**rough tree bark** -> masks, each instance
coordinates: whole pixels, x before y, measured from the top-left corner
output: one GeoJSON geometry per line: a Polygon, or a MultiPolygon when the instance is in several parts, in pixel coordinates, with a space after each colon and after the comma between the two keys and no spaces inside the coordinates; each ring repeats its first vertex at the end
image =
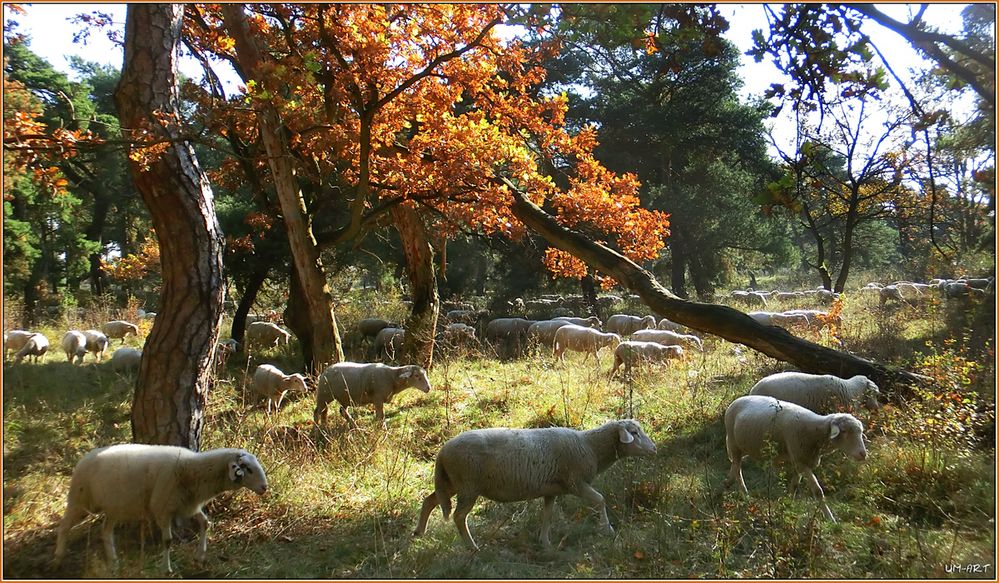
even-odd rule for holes
{"type": "Polygon", "coordinates": [[[414,209],[405,205],[397,205],[391,209],[392,222],[400,235],[407,268],[413,305],[411,313],[405,324],[406,336],[403,351],[403,362],[417,364],[428,369],[432,364],[432,360],[435,334],[439,312],[439,298],[434,265],[434,253],[421,218],[414,209]]]}
{"type": "Polygon", "coordinates": [[[772,357],[795,365],[805,372],[833,374],[839,376],[865,375],[886,388],[899,383],[920,382],[919,378],[905,371],[889,368],[883,365],[795,337],[782,328],[761,325],[743,313],[727,306],[692,302],[678,298],[658,283],[650,273],[616,251],[594,242],[578,232],[565,227],[532,202],[509,181],[504,181],[513,196],[512,211],[518,219],[553,245],[572,254],[592,267],[605,272],[634,293],[638,294],[649,307],[672,320],[700,331],[715,334],[730,341],[746,345],[772,357]]]}
{"type": "MultiPolygon", "coordinates": [[[[300,307],[305,311],[308,338],[299,335],[299,341],[311,348],[311,356],[304,354],[308,373],[320,372],[328,365],[345,360],[332,305],[332,300],[306,206],[296,179],[290,151],[283,138],[280,118],[274,106],[268,103],[257,103],[255,107],[260,135],[266,151],[288,238],[303,303],[300,307]]],[[[237,58],[244,72],[251,78],[262,78],[263,55],[251,37],[242,6],[230,4],[223,7],[225,28],[235,42],[237,58]]]]}
{"type": "Polygon", "coordinates": [[[223,288],[222,265],[222,235],[215,213],[212,191],[189,143],[183,140],[178,126],[162,124],[156,114],[179,117],[179,101],[176,83],[176,61],[183,11],[180,4],[133,4],[128,6],[125,33],[125,61],[115,98],[125,139],[135,139],[143,129],[148,137],[164,140],[169,146],[152,161],[128,161],[132,178],[150,213],[154,229],[159,240],[163,283],[158,316],[147,340],[138,376],[131,417],[133,440],[138,443],[171,444],[198,450],[204,421],[203,412],[210,386],[210,371],[222,318],[223,288]]]}

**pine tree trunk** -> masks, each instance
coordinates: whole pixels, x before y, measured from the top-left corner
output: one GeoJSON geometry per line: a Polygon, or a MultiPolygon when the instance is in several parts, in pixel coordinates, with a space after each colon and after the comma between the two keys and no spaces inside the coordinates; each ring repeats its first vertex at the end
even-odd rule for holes
{"type": "Polygon", "coordinates": [[[411,313],[405,324],[406,333],[403,351],[403,362],[417,364],[428,369],[432,364],[434,341],[439,311],[439,298],[433,258],[434,254],[421,218],[415,210],[405,205],[396,205],[391,211],[393,222],[400,236],[405,257],[413,304],[411,313]]]}
{"type": "Polygon", "coordinates": [[[592,267],[603,271],[634,293],[638,294],[647,305],[660,315],[700,331],[715,334],[727,340],[748,346],[777,359],[794,364],[804,372],[832,374],[843,377],[864,374],[886,389],[898,383],[916,383],[922,380],[903,370],[895,369],[795,337],[782,328],[762,325],[743,313],[728,306],[693,302],[678,298],[659,284],[651,274],[618,252],[594,242],[578,232],[566,228],[532,202],[510,182],[505,181],[513,197],[512,211],[526,226],[543,237],[552,245],[572,254],[592,267]]]}
{"type": "MultiPolygon", "coordinates": [[[[308,334],[298,336],[300,342],[311,346],[312,358],[306,370],[311,373],[322,371],[326,366],[344,360],[343,351],[332,306],[332,299],[321,262],[319,252],[301,191],[297,184],[292,163],[293,158],[282,135],[282,125],[275,107],[269,103],[255,102],[259,132],[268,157],[268,161],[284,221],[295,268],[301,292],[308,330],[308,334]]],[[[225,27],[234,40],[238,59],[246,74],[251,78],[262,78],[260,71],[264,58],[249,33],[246,17],[241,6],[230,4],[223,7],[225,27]]]]}
{"type": "Polygon", "coordinates": [[[126,139],[140,139],[143,129],[150,138],[170,143],[164,152],[143,161],[129,160],[132,178],[150,213],[160,246],[162,287],[159,311],[143,352],[131,413],[133,441],[143,443],[178,445],[195,450],[199,448],[210,381],[211,366],[222,317],[223,289],[222,260],[222,235],[215,213],[212,191],[189,143],[181,138],[179,126],[161,124],[154,114],[180,115],[175,71],[184,5],[174,4],[133,4],[128,6],[125,35],[125,62],[115,98],[126,139]]]}

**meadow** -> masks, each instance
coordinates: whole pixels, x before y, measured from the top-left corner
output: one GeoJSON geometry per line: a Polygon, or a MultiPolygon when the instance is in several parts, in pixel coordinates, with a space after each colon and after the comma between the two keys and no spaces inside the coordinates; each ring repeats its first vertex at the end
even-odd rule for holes
{"type": "MultiPolygon", "coordinates": [[[[935,298],[925,304],[880,306],[870,298],[851,292],[843,297],[843,324],[837,339],[826,332],[810,338],[928,376],[934,381],[910,393],[885,387],[889,402],[879,411],[860,413],[869,439],[867,462],[860,463],[829,453],[816,473],[838,522],[828,522],[807,492],[787,497],[785,469],[749,460],[743,464],[750,497],[722,488],[728,467],[722,418],[726,406],[764,376],[789,366],[715,337],[705,337],[705,350],[664,368],[645,368],[629,378],[607,378],[612,355],[602,351],[599,365],[571,352],[563,364],[545,354],[504,362],[477,352],[437,359],[430,373],[433,389],[428,395],[409,390],[386,407],[388,430],[375,423],[370,408],[352,411],[361,428],[351,432],[334,410],[325,430],[313,426],[311,396],[294,397],[272,416],[246,390],[246,377],[263,361],[295,371],[294,348],[232,358],[218,374],[206,412],[203,448],[244,447],[257,455],[267,471],[271,490],[261,498],[246,490],[221,495],[205,508],[212,520],[207,562],[197,561],[193,531],[182,532],[173,549],[176,576],[194,578],[888,578],[995,577],[995,427],[994,300],[969,306],[948,305],[935,298]],[[622,416],[637,418],[659,447],[655,458],[623,458],[593,483],[606,498],[615,536],[604,535],[592,510],[580,499],[565,496],[557,502],[551,550],[538,545],[540,501],[500,504],[480,499],[468,521],[481,551],[464,548],[453,525],[434,510],[426,536],[412,538],[422,497],[432,490],[433,458],[443,442],[464,430],[491,426],[590,428],[622,416]]],[[[73,464],[89,449],[130,439],[129,414],[134,375],[115,373],[105,364],[69,365],[57,345],[65,330],[135,313],[107,307],[40,327],[55,346],[39,363],[5,364],[3,381],[4,443],[4,578],[101,578],[115,575],[105,564],[98,520],[89,519],[74,529],[66,561],[57,569],[50,564],[73,464]]],[[[120,577],[163,577],[156,539],[140,547],[137,527],[118,526],[120,577]]],[[[337,313],[346,331],[366,314],[403,315],[400,302],[379,303],[369,294],[356,296],[337,313]]],[[[643,315],[647,310],[634,302],[616,311],[643,315]]],[[[125,345],[141,346],[142,339],[129,338],[125,345]]]]}

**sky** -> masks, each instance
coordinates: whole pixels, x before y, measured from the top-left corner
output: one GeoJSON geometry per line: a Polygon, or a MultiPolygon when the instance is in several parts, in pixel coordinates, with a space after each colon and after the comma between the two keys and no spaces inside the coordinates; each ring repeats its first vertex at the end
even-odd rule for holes
{"type": "MultiPolygon", "coordinates": [[[[29,36],[31,49],[51,63],[56,69],[72,74],[67,55],[78,55],[86,60],[121,67],[123,59],[122,50],[101,33],[92,33],[86,44],[74,43],[73,36],[79,27],[69,21],[74,15],[97,10],[111,14],[116,25],[123,30],[125,18],[125,4],[21,4],[26,10],[26,15],[16,17],[20,32],[29,36]]],[[[766,29],[768,25],[764,4],[721,4],[720,11],[728,20],[731,27],[724,35],[744,52],[752,47],[751,32],[758,28],[766,29]]],[[[925,66],[925,62],[908,43],[898,35],[873,23],[867,23],[865,29],[879,49],[889,57],[895,70],[907,80],[909,68],[925,66]]],[[[740,75],[745,84],[741,92],[744,97],[759,96],[774,82],[782,80],[782,75],[768,59],[758,63],[744,53],[741,58],[740,75]]],[[[923,18],[942,32],[951,33],[960,31],[962,4],[931,4],[923,18]]],[[[902,20],[915,10],[915,5],[877,5],[890,15],[902,20]]],[[[788,140],[793,132],[790,119],[772,121],[778,141],[788,140]]],[[[240,82],[233,72],[218,68],[217,72],[229,92],[235,91],[240,82]]],[[[201,78],[200,66],[191,58],[179,63],[181,72],[190,77],[201,78]]],[[[11,17],[8,6],[4,6],[4,21],[11,17]]]]}

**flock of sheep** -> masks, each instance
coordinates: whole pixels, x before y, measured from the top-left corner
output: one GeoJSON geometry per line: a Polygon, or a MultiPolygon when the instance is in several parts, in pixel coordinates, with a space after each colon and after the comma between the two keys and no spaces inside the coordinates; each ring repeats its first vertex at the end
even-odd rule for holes
{"type": "MultiPolygon", "coordinates": [[[[637,421],[625,418],[585,431],[564,428],[518,429],[495,428],[465,431],[443,444],[435,460],[433,491],[423,500],[415,535],[424,534],[431,512],[439,506],[445,519],[451,515],[451,497],[456,497],[453,520],[464,543],[477,549],[465,519],[479,497],[505,502],[543,498],[540,540],[549,546],[553,502],[558,495],[575,494],[594,507],[605,530],[612,532],[602,495],[591,486],[594,478],[622,457],[656,455],[656,446],[637,421]]],[[[200,528],[199,554],[205,555],[208,520],[202,506],[220,492],[246,487],[261,495],[268,488],[265,472],[258,460],[246,450],[220,449],[197,453],[177,447],[128,444],[95,449],[82,458],[73,472],[66,511],[58,529],[56,560],[64,556],[68,531],[87,514],[105,514],[103,540],[110,565],[115,563],[114,525],[124,521],[150,521],[161,529],[166,548],[164,558],[166,570],[171,571],[169,551],[171,519],[194,517],[200,528]]],[[[732,464],[726,482],[748,493],[740,468],[744,457],[763,458],[771,448],[795,470],[793,489],[804,478],[828,520],[835,520],[814,473],[822,455],[836,449],[856,460],[866,459],[864,426],[854,413],[878,406],[879,388],[863,375],[844,380],[833,376],[788,372],[767,376],[727,406],[724,417],[727,453],[732,464]]],[[[594,355],[598,367],[601,348],[613,350],[612,377],[622,365],[626,374],[639,363],[669,364],[691,350],[704,351],[703,341],[667,319],[617,314],[603,322],[595,316],[580,318],[562,315],[541,321],[512,316],[480,323],[483,339],[502,357],[517,357],[536,345],[561,360],[567,350],[594,355]]],[[[315,378],[315,425],[326,425],[329,405],[335,400],[349,426],[357,426],[347,407],[371,405],[384,427],[384,405],[403,389],[432,390],[425,369],[414,365],[395,366],[379,362],[344,362],[329,366],[315,378]]],[[[70,362],[81,362],[88,352],[100,361],[111,340],[139,333],[136,325],[113,320],[99,330],[68,331],[61,344],[70,362]]],[[[310,392],[310,380],[300,373],[287,374],[271,364],[261,364],[253,372],[250,387],[267,401],[267,411],[279,408],[287,392],[310,392]]],[[[370,343],[369,356],[392,359],[406,332],[384,320],[372,318],[359,321],[356,334],[370,343]]],[[[446,342],[479,345],[476,324],[483,313],[470,309],[449,310],[440,338],[446,342]]],[[[245,345],[249,352],[288,344],[291,334],[273,322],[255,320],[246,328],[245,345]]],[[[755,312],[749,314],[765,325],[803,325],[817,330],[831,319],[821,310],[796,310],[788,312],[755,312]]],[[[15,362],[45,353],[49,343],[41,334],[14,330],[5,335],[5,354],[15,350],[15,362]]],[[[121,348],[112,357],[135,367],[142,351],[121,348]]],[[[233,340],[218,343],[221,357],[240,348],[233,340]]],[[[744,291],[752,301],[767,306],[767,295],[744,291]]],[[[958,282],[943,282],[941,290],[958,282]]],[[[972,282],[959,282],[972,289],[972,282]]]]}

